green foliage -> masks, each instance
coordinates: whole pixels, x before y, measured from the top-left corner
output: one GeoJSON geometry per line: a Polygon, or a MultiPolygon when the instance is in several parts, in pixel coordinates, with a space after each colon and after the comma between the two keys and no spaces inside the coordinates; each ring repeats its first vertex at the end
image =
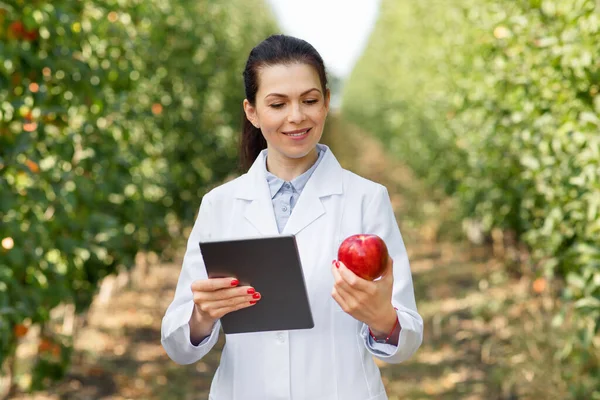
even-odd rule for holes
{"type": "Polygon", "coordinates": [[[237,133],[241,126],[242,72],[249,50],[276,28],[263,0],[216,2],[208,0],[43,1],[0,0],[0,326],[0,363],[15,350],[18,326],[47,322],[50,310],[62,303],[74,302],[78,313],[87,310],[100,280],[123,266],[129,269],[138,250],[159,252],[182,233],[176,227],[192,223],[203,192],[236,169],[237,133]]]}
{"type": "MultiPolygon", "coordinates": [[[[487,231],[497,227],[515,232],[531,249],[533,257],[548,276],[566,277],[565,312],[573,333],[564,340],[561,359],[575,367],[564,370],[591,377],[600,375],[600,213],[600,13],[596,0],[446,1],[383,1],[379,20],[367,49],[352,75],[344,93],[343,115],[375,133],[433,187],[442,188],[457,199],[465,216],[479,220],[487,231]]],[[[599,390],[594,378],[589,380],[567,377],[573,384],[573,393],[577,396],[599,390]]]]}

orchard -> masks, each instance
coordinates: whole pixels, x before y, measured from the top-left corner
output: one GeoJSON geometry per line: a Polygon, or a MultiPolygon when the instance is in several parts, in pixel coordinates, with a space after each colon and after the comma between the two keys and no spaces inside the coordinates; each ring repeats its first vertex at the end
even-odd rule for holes
{"type": "Polygon", "coordinates": [[[389,1],[383,0],[381,15],[365,51],[345,88],[343,113],[346,118],[375,133],[431,187],[453,198],[467,223],[477,226],[485,235],[495,231],[513,237],[528,247],[527,262],[521,265],[520,273],[532,273],[553,283],[563,310],[555,317],[554,326],[567,330],[555,359],[564,366],[564,379],[570,383],[574,398],[590,398],[592,391],[597,397],[600,372],[600,98],[600,9],[596,0],[438,1],[389,1]]]}
{"type": "Polygon", "coordinates": [[[0,3],[0,363],[4,375],[12,373],[16,348],[32,326],[41,326],[37,361],[34,367],[32,388],[40,388],[51,378],[59,379],[68,367],[73,339],[71,333],[49,329],[50,313],[59,306],[72,305],[77,316],[85,314],[103,278],[132,267],[137,253],[153,251],[162,254],[193,220],[204,191],[236,171],[237,132],[241,125],[242,71],[249,49],[277,28],[269,12],[254,13],[265,6],[261,0],[223,2],[178,0],[170,1],[36,1],[8,0],[0,3]]]}

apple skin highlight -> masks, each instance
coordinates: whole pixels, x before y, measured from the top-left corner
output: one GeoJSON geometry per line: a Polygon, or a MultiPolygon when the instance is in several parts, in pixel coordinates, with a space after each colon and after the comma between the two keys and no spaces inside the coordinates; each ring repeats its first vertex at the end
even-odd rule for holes
{"type": "Polygon", "coordinates": [[[338,250],[338,260],[354,273],[363,279],[372,281],[382,275],[386,267],[388,256],[388,250],[386,244],[379,236],[372,234],[358,234],[347,237],[341,244],[338,250]]]}

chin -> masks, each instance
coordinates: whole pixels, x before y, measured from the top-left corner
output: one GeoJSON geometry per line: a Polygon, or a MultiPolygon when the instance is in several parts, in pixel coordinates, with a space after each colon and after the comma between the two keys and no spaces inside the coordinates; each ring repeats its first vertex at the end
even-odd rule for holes
{"type": "Polygon", "coordinates": [[[294,159],[300,159],[305,157],[316,147],[316,143],[310,146],[302,146],[302,148],[297,148],[287,149],[283,153],[286,157],[294,159]]]}

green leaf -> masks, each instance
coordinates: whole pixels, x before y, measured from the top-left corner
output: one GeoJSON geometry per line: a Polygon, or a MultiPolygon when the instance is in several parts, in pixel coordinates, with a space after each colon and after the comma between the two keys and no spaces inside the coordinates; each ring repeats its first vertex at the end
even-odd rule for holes
{"type": "Polygon", "coordinates": [[[586,282],[581,276],[574,273],[570,273],[567,277],[567,283],[572,287],[582,290],[586,287],[586,282]]]}
{"type": "Polygon", "coordinates": [[[599,309],[600,311],[600,299],[591,297],[588,297],[577,300],[574,304],[576,308],[592,308],[599,309]]]}

